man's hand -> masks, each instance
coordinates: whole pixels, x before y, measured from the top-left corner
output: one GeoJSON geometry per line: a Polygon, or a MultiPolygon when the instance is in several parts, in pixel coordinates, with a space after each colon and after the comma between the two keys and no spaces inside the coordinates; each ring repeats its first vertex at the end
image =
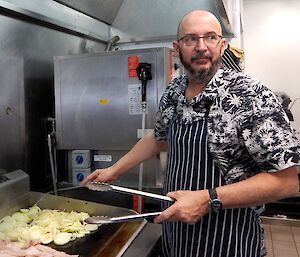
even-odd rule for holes
{"type": "Polygon", "coordinates": [[[102,169],[98,169],[93,172],[84,179],[81,183],[81,185],[85,185],[86,184],[90,181],[103,182],[107,183],[118,179],[118,177],[115,173],[112,167],[107,167],[109,168],[102,169]]]}
{"type": "Polygon", "coordinates": [[[165,220],[172,221],[181,221],[190,224],[194,224],[198,221],[205,215],[210,211],[208,205],[210,197],[209,196],[208,190],[190,191],[187,190],[181,191],[170,192],[166,195],[177,201],[174,204],[162,212],[159,216],[155,218],[154,223],[160,223],[165,220]]]}

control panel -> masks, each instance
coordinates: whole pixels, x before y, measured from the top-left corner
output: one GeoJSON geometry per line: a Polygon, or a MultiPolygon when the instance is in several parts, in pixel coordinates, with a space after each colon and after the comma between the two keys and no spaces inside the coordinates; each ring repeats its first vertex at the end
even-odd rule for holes
{"type": "Polygon", "coordinates": [[[88,176],[91,172],[91,159],[90,157],[91,155],[89,150],[73,150],[72,153],[72,184],[75,185],[79,185],[84,178],[88,176]]]}

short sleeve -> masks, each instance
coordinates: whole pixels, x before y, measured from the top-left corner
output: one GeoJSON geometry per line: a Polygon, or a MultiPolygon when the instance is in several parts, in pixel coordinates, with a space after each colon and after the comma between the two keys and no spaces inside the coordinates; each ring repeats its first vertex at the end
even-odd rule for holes
{"type": "Polygon", "coordinates": [[[156,115],[154,127],[154,135],[157,140],[166,140],[169,127],[172,121],[176,115],[177,104],[180,99],[184,98],[183,94],[185,87],[187,83],[187,79],[185,75],[181,75],[173,80],[167,87],[160,100],[158,111],[156,115]]]}
{"type": "Polygon", "coordinates": [[[175,105],[174,101],[171,96],[171,90],[172,89],[168,88],[167,89],[161,98],[159,105],[158,110],[156,114],[154,128],[154,134],[156,139],[159,140],[166,140],[167,137],[168,127],[170,123],[175,112],[175,105]]]}
{"type": "Polygon", "coordinates": [[[300,148],[299,142],[295,135],[294,131],[291,127],[288,119],[280,103],[272,91],[261,85],[259,85],[259,89],[253,101],[252,112],[249,116],[244,119],[242,126],[242,136],[247,150],[254,160],[259,166],[261,170],[272,172],[285,169],[292,166],[299,164],[300,148]]]}

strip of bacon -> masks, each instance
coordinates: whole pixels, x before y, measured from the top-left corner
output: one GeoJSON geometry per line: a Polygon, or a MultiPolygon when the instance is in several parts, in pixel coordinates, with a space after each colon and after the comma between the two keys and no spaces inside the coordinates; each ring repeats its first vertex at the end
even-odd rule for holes
{"type": "Polygon", "coordinates": [[[0,241],[0,257],[78,257],[78,255],[70,255],[63,252],[58,251],[50,247],[44,245],[38,244],[25,248],[20,248],[19,244],[15,242],[10,242],[0,241]]]}

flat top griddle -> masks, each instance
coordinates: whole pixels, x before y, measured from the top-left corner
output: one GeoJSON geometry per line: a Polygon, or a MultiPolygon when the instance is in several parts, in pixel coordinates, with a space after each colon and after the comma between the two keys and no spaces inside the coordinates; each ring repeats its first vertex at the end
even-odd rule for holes
{"type": "MultiPolygon", "coordinates": [[[[122,223],[101,225],[98,230],[82,238],[78,238],[62,246],[58,246],[53,243],[49,244],[49,246],[60,251],[63,251],[69,254],[78,254],[83,257],[112,257],[121,256],[126,250],[130,244],[146,224],[145,220],[122,223]]],[[[127,215],[135,214],[135,212],[129,209],[96,203],[65,197],[35,192],[31,191],[17,198],[4,208],[1,209],[1,217],[12,214],[14,212],[22,208],[27,208],[37,203],[38,206],[43,209],[55,209],[69,211],[87,212],[91,215],[104,215],[113,217],[127,215]]]]}

